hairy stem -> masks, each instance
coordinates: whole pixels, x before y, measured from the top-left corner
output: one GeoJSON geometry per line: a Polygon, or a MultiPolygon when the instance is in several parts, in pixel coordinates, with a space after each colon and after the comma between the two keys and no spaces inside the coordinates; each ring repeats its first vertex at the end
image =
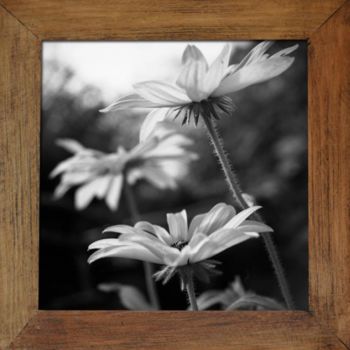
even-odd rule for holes
{"type": "Polygon", "coordinates": [[[198,307],[195,295],[194,287],[193,276],[188,276],[187,280],[185,284],[186,291],[188,296],[192,311],[198,311],[198,307]]]}
{"type": "MultiPolygon", "coordinates": [[[[147,292],[151,303],[154,308],[158,310],[160,309],[160,305],[158,296],[154,279],[153,278],[153,273],[154,273],[152,264],[148,262],[143,262],[147,292]]],[[[140,215],[131,186],[127,182],[125,179],[125,184],[124,186],[127,204],[128,204],[129,210],[133,223],[140,221],[140,215]]]]}
{"type": "MultiPolygon", "coordinates": [[[[242,195],[242,191],[240,187],[238,179],[233,170],[218,132],[211,118],[203,115],[202,119],[203,119],[207,129],[209,137],[211,141],[226,178],[226,180],[235,200],[242,210],[249,207],[242,195]]],[[[273,267],[285,302],[288,309],[293,309],[294,305],[288,284],[281,262],[277,249],[270,232],[260,234],[263,240],[273,267]]],[[[255,213],[251,216],[258,221],[264,222],[263,221],[259,214],[255,213]]]]}

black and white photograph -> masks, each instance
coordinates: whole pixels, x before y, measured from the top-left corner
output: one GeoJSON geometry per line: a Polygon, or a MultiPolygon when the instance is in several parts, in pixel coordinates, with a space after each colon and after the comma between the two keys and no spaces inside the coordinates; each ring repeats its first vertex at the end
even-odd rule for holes
{"type": "Polygon", "coordinates": [[[42,90],[41,123],[39,291],[39,308],[45,310],[227,310],[308,310],[307,101],[307,41],[282,40],[277,41],[187,41],[45,41],[42,47],[42,90]]]}

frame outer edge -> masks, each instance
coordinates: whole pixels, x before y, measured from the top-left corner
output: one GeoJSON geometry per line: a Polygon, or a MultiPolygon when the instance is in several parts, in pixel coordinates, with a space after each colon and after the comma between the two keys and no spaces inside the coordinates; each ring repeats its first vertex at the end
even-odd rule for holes
{"type": "Polygon", "coordinates": [[[309,58],[310,65],[309,70],[309,112],[309,167],[310,171],[309,186],[310,205],[309,209],[310,251],[310,283],[309,294],[311,310],[319,320],[333,329],[342,343],[350,347],[350,185],[350,164],[349,160],[350,148],[350,77],[350,1],[348,1],[310,37],[309,58]]]}
{"type": "Polygon", "coordinates": [[[0,222],[1,241],[0,254],[0,348],[6,348],[37,311],[38,307],[38,211],[39,137],[40,73],[40,42],[20,23],[4,9],[0,5],[0,55],[1,59],[0,90],[0,222]]]}

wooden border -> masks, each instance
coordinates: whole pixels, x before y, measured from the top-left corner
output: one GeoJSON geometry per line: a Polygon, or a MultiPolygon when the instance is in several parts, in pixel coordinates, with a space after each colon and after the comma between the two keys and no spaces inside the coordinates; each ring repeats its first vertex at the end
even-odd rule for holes
{"type": "Polygon", "coordinates": [[[1,59],[0,148],[0,348],[25,349],[219,349],[273,349],[277,350],[298,349],[350,349],[350,188],[349,184],[350,46],[350,0],[222,0],[217,2],[206,0],[126,0],[112,1],[0,0],[0,55],[1,59]],[[252,39],[309,39],[309,182],[310,312],[158,312],[144,313],[140,312],[38,311],[38,165],[39,145],[41,40],[75,40],[95,39],[132,40],[252,39]]]}

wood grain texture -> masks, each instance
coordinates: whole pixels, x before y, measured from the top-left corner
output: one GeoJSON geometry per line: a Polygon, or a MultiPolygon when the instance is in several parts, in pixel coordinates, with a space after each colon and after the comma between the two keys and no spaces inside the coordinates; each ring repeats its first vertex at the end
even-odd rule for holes
{"type": "Polygon", "coordinates": [[[59,40],[63,39],[80,40],[99,40],[103,39],[120,40],[165,40],[176,39],[194,40],[267,39],[305,39],[325,21],[345,0],[248,0],[244,1],[224,0],[217,1],[207,0],[107,0],[101,1],[71,0],[0,0],[2,4],[22,22],[30,30],[43,40],[59,40]]]}
{"type": "Polygon", "coordinates": [[[13,349],[33,349],[37,350],[66,349],[74,350],[79,349],[150,349],[233,350],[336,350],[346,350],[345,346],[323,328],[307,312],[217,312],[213,311],[205,312],[110,312],[72,312],[64,311],[60,312],[39,312],[38,316],[25,328],[21,335],[13,344],[13,349]]]}
{"type": "Polygon", "coordinates": [[[179,0],[175,1],[133,0],[105,1],[0,0],[7,10],[0,8],[0,55],[1,59],[0,90],[0,227],[1,233],[0,256],[0,348],[4,348],[21,332],[11,345],[12,349],[205,349],[340,350],[350,346],[350,268],[349,112],[350,40],[349,25],[349,1],[327,21],[344,0],[301,0],[231,1],[179,0]],[[308,38],[310,34],[309,97],[309,134],[310,272],[310,303],[312,314],[301,312],[239,312],[235,313],[203,312],[199,313],[181,312],[146,313],[126,312],[37,312],[38,204],[39,109],[40,103],[40,42],[36,36],[43,40],[72,39],[122,39],[127,40],[168,39],[283,39],[308,38]]]}
{"type": "Polygon", "coordinates": [[[0,7],[0,158],[0,306],[0,348],[4,347],[20,332],[37,308],[38,256],[38,169],[40,89],[39,42],[23,26],[0,7]]]}
{"type": "Polygon", "coordinates": [[[350,347],[350,167],[350,11],[350,2],[348,2],[310,38],[309,57],[309,162],[309,202],[310,218],[309,222],[310,262],[309,266],[310,282],[310,305],[316,316],[324,320],[337,329],[339,337],[350,347]]]}

